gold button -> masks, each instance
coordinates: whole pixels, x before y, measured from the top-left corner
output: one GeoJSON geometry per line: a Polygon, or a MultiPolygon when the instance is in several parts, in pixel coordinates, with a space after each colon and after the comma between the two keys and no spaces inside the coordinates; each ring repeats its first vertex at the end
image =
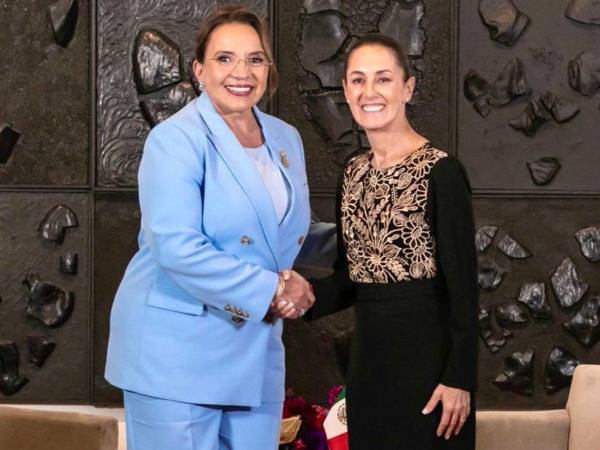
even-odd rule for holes
{"type": "Polygon", "coordinates": [[[251,238],[249,236],[245,236],[245,235],[241,237],[240,242],[243,245],[250,245],[252,242],[251,238]]]}
{"type": "Polygon", "coordinates": [[[298,245],[301,245],[299,246],[303,245],[303,244],[305,240],[304,236],[301,236],[298,240],[298,245]]]}
{"type": "Polygon", "coordinates": [[[244,322],[244,319],[241,318],[236,316],[234,316],[230,319],[235,323],[239,323],[244,322]]]}

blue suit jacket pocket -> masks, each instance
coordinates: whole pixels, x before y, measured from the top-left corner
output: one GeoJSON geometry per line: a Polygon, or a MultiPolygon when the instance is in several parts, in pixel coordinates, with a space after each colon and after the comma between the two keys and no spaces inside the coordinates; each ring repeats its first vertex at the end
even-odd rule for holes
{"type": "Polygon", "coordinates": [[[181,289],[174,287],[156,284],[151,287],[147,300],[147,304],[153,307],[186,314],[195,315],[203,315],[206,308],[204,304],[181,289]]]}

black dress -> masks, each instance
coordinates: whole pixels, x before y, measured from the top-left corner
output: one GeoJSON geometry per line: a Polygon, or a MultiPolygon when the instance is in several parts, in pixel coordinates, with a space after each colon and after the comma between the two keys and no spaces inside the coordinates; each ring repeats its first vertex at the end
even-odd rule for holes
{"type": "Polygon", "coordinates": [[[429,416],[421,413],[438,383],[475,392],[477,379],[477,326],[478,304],[477,268],[469,184],[462,164],[443,152],[426,144],[399,164],[381,170],[371,167],[371,152],[363,153],[349,159],[344,169],[337,207],[339,258],[330,277],[313,281],[317,300],[309,315],[309,321],[354,305],[355,324],[347,382],[347,407],[350,450],[473,450],[475,446],[475,404],[471,393],[471,413],[459,435],[446,440],[435,435],[442,413],[441,403],[429,416]]]}

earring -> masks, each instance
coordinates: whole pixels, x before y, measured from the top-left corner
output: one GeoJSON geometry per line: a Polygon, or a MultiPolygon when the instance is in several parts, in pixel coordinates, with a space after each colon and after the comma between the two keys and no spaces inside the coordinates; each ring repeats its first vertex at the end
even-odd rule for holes
{"type": "Polygon", "coordinates": [[[198,88],[200,91],[204,91],[206,87],[205,83],[203,81],[199,80],[198,83],[198,88]]]}

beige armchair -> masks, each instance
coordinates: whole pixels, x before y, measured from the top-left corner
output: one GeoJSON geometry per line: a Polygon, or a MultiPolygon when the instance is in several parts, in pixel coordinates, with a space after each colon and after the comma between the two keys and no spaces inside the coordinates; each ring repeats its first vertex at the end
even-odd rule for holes
{"type": "Polygon", "coordinates": [[[541,411],[477,411],[477,450],[600,450],[600,365],[581,365],[576,368],[570,390],[566,409],[541,411]]]}
{"type": "Polygon", "coordinates": [[[118,440],[118,431],[117,421],[114,417],[68,412],[46,411],[9,407],[0,407],[0,450],[117,450],[118,440]]]}

